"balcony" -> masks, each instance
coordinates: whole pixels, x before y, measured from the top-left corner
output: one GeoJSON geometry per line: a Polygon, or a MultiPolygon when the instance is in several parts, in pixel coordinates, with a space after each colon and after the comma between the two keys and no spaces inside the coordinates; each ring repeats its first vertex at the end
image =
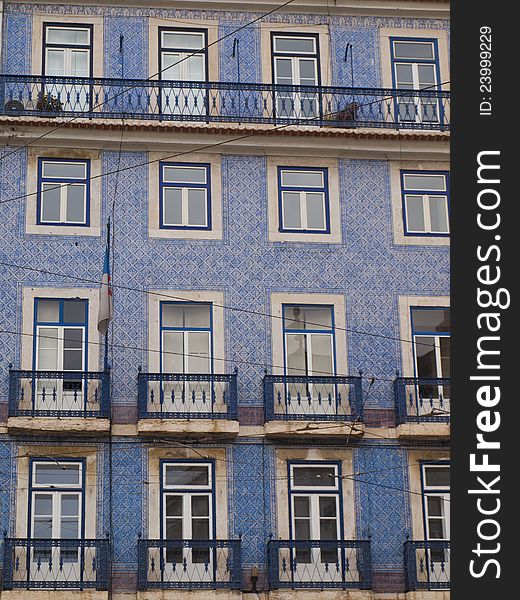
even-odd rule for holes
{"type": "Polygon", "coordinates": [[[138,540],[138,578],[140,590],[155,589],[174,589],[182,588],[191,590],[200,589],[240,589],[242,585],[241,546],[241,540],[138,540]]]}
{"type": "Polygon", "coordinates": [[[0,80],[0,114],[14,116],[118,119],[122,118],[143,120],[215,123],[251,123],[275,125],[296,125],[350,128],[373,128],[442,131],[449,131],[450,92],[431,90],[407,90],[318,86],[296,86],[253,83],[140,80],[96,78],[74,78],[27,75],[1,75],[0,80]]]}
{"type": "Polygon", "coordinates": [[[406,585],[408,591],[423,590],[444,590],[450,588],[450,542],[446,541],[406,541],[404,549],[406,585]]]}
{"type": "Polygon", "coordinates": [[[4,543],[4,561],[3,590],[20,589],[85,589],[108,590],[109,559],[109,540],[83,539],[79,540],[67,539],[37,539],[5,538],[4,543]]]}
{"type": "Polygon", "coordinates": [[[12,431],[34,431],[92,433],[108,433],[110,413],[110,371],[96,372],[17,370],[9,369],[8,429],[12,431]]]}
{"type": "Polygon", "coordinates": [[[428,438],[449,437],[450,431],[450,380],[438,378],[411,378],[397,378],[394,382],[394,391],[396,414],[397,436],[401,438],[428,438]]]}
{"type": "Polygon", "coordinates": [[[362,381],[360,377],[337,377],[266,375],[264,379],[265,428],[266,434],[271,436],[300,435],[353,437],[363,435],[362,381]]]}
{"type": "Polygon", "coordinates": [[[303,541],[271,540],[268,545],[269,573],[271,590],[283,588],[300,589],[309,589],[313,588],[324,589],[336,588],[343,589],[351,588],[360,589],[370,589],[372,585],[370,542],[345,540],[331,541],[303,541]]]}
{"type": "Polygon", "coordinates": [[[179,435],[210,434],[221,436],[233,436],[238,434],[239,425],[237,418],[237,374],[192,374],[138,373],[138,429],[140,433],[167,433],[179,435]]]}

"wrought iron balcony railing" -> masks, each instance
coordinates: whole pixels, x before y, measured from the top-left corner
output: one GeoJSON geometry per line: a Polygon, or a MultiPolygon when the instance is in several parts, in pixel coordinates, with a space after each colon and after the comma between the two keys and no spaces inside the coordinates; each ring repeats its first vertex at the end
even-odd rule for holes
{"type": "Polygon", "coordinates": [[[110,418],[110,371],[92,372],[24,370],[9,370],[9,416],[48,417],[85,417],[110,418]]]}
{"type": "Polygon", "coordinates": [[[237,420],[237,374],[194,374],[138,373],[138,414],[140,419],[150,418],[161,419],[218,419],[237,420]]]}
{"type": "Polygon", "coordinates": [[[166,589],[170,588],[205,589],[240,589],[242,585],[241,550],[241,540],[159,540],[138,540],[138,567],[139,589],[166,589]]]}
{"type": "Polygon", "coordinates": [[[4,559],[3,590],[20,588],[83,589],[88,588],[100,590],[106,590],[108,586],[109,560],[109,540],[87,539],[38,539],[4,538],[4,559]]]}
{"type": "Polygon", "coordinates": [[[372,578],[370,541],[337,540],[325,541],[303,541],[271,540],[268,545],[270,589],[290,588],[342,588],[370,589],[372,585],[372,578]]]}
{"type": "Polygon", "coordinates": [[[360,377],[330,377],[306,376],[265,375],[264,380],[264,400],[266,421],[283,420],[362,421],[362,386],[360,377]]]}
{"type": "Polygon", "coordinates": [[[12,115],[102,118],[123,118],[174,121],[217,122],[310,125],[336,127],[356,127],[427,130],[449,130],[450,97],[449,92],[434,90],[399,90],[395,89],[281,85],[254,83],[143,80],[59,77],[27,75],[1,75],[0,80],[0,113],[12,115]]]}
{"type": "Polygon", "coordinates": [[[394,382],[394,391],[396,410],[396,421],[398,425],[407,422],[450,422],[450,379],[444,378],[397,378],[394,382]]]}
{"type": "Polygon", "coordinates": [[[433,590],[448,589],[450,586],[450,542],[446,541],[406,541],[404,549],[406,583],[408,591],[419,590],[433,590]]]}

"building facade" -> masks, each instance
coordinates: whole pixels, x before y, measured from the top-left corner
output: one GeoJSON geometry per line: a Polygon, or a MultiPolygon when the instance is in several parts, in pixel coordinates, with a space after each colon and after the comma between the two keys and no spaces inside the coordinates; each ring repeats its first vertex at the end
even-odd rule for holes
{"type": "Polygon", "coordinates": [[[445,599],[449,593],[449,360],[449,5],[443,1],[325,2],[186,2],[27,2],[2,2],[0,102],[0,465],[1,599],[74,597],[154,600],[174,598],[365,599],[445,599]],[[114,312],[106,339],[97,330],[101,280],[108,238],[114,312]]]}

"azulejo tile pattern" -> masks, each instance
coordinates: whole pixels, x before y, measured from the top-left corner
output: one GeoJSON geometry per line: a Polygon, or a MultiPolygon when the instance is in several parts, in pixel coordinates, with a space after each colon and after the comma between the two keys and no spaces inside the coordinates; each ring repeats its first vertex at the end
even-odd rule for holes
{"type": "Polygon", "coordinates": [[[110,78],[135,79],[145,79],[152,75],[148,73],[148,30],[146,18],[138,17],[106,17],[104,21],[104,41],[105,63],[104,76],[110,78]]]}

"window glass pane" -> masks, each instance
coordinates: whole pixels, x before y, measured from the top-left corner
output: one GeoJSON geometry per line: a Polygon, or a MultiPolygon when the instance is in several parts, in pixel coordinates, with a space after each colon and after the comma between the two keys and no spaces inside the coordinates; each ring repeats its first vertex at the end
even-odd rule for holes
{"type": "Polygon", "coordinates": [[[40,328],[38,332],[38,347],[37,368],[41,370],[54,370],[58,368],[58,355],[57,351],[58,345],[58,328],[40,328]]]}
{"type": "Polygon", "coordinates": [[[34,514],[38,516],[46,515],[47,516],[52,515],[52,495],[48,494],[36,494],[34,497],[34,514]]]}
{"type": "Polygon", "coordinates": [[[199,516],[205,517],[209,516],[209,496],[192,496],[191,500],[192,506],[192,516],[199,516]]]}
{"type": "Polygon", "coordinates": [[[65,162],[43,161],[42,168],[42,176],[46,178],[71,179],[82,179],[86,178],[86,164],[78,162],[65,162]]]}
{"type": "Polygon", "coordinates": [[[323,172],[319,171],[288,170],[281,172],[281,176],[282,186],[297,187],[318,187],[322,188],[324,185],[323,176],[323,172]]]}
{"type": "Polygon", "coordinates": [[[183,539],[183,523],[181,519],[168,519],[166,522],[166,539],[183,539]]]}
{"type": "Polygon", "coordinates": [[[305,335],[297,334],[286,334],[286,350],[287,354],[286,361],[287,375],[306,375],[308,371],[307,342],[305,335]]]}
{"type": "MultiPolygon", "coordinates": [[[[181,74],[181,66],[183,63],[181,62],[182,56],[180,53],[170,53],[162,52],[162,65],[161,78],[164,80],[172,80],[176,81],[181,79],[180,72],[181,74]]],[[[173,106],[175,102],[175,98],[171,98],[170,102],[173,106]]]]}
{"type": "Polygon", "coordinates": [[[292,63],[291,59],[286,58],[282,58],[276,57],[275,63],[276,83],[283,85],[288,85],[292,84],[292,63]]]}
{"type": "Polygon", "coordinates": [[[85,205],[86,185],[69,185],[66,189],[67,204],[66,205],[66,221],[74,223],[85,223],[85,205]]]}
{"type": "Polygon", "coordinates": [[[316,85],[316,59],[299,59],[299,63],[300,85],[316,85]]]}
{"type": "Polygon", "coordinates": [[[83,329],[75,328],[73,329],[69,328],[65,328],[63,337],[64,341],[63,342],[65,350],[82,350],[83,333],[83,329]]]}
{"type": "Polygon", "coordinates": [[[89,77],[89,59],[90,53],[86,50],[72,50],[71,53],[71,76],[76,77],[89,77]]]}
{"type": "Polygon", "coordinates": [[[336,517],[336,499],[331,497],[319,497],[319,509],[320,517],[324,517],[329,518],[336,517]]]}
{"type": "Polygon", "coordinates": [[[47,42],[55,44],[74,45],[74,44],[87,45],[89,44],[90,33],[90,29],[47,27],[47,42]]]}
{"type": "Polygon", "coordinates": [[[320,522],[320,540],[333,540],[337,539],[337,524],[335,520],[325,520],[321,519],[320,522]]]}
{"type": "Polygon", "coordinates": [[[86,319],[86,311],[87,303],[84,301],[74,301],[76,300],[67,301],[67,300],[63,302],[63,317],[64,323],[84,323],[86,319]]]}
{"type": "Polygon", "coordinates": [[[300,202],[300,192],[282,192],[283,223],[283,228],[288,229],[301,229],[302,225],[301,221],[300,202]]]}
{"type": "Polygon", "coordinates": [[[412,323],[414,332],[450,332],[450,313],[449,309],[426,309],[412,308],[412,323]]]}
{"type": "Polygon", "coordinates": [[[296,306],[284,306],[285,329],[330,329],[332,326],[332,311],[330,307],[318,307],[296,306]]]}
{"type": "Polygon", "coordinates": [[[406,89],[412,89],[413,85],[413,73],[411,64],[397,64],[395,68],[396,68],[396,77],[397,83],[400,88],[404,87],[406,89]]]}
{"type": "Polygon", "coordinates": [[[321,193],[307,193],[306,196],[307,224],[307,229],[314,229],[325,230],[325,212],[324,208],[325,196],[321,193]]]}
{"type": "Polygon", "coordinates": [[[448,488],[450,487],[450,467],[433,466],[429,466],[424,468],[425,480],[425,485],[428,486],[448,488]]]}
{"type": "Polygon", "coordinates": [[[210,306],[206,304],[194,305],[190,305],[183,308],[184,314],[184,327],[210,328],[210,306]]]}
{"type": "Polygon", "coordinates": [[[78,485],[80,482],[80,465],[66,462],[60,462],[57,464],[37,463],[34,465],[35,483],[41,485],[58,485],[62,486],[71,485],[78,485]]]}
{"type": "Polygon", "coordinates": [[[35,538],[44,539],[48,539],[52,538],[52,518],[47,518],[39,517],[34,519],[33,536],[35,538]]]}
{"type": "Polygon", "coordinates": [[[332,344],[332,336],[329,334],[312,334],[311,337],[312,361],[312,375],[322,376],[333,375],[332,344]]]}
{"type": "MultiPolygon", "coordinates": [[[[205,60],[203,55],[194,55],[196,56],[191,56],[184,62],[185,76],[186,80],[191,81],[199,81],[204,80],[205,68],[205,60]]],[[[199,108],[203,108],[203,94],[202,89],[197,95],[198,104],[199,108]]]]}
{"type": "Polygon", "coordinates": [[[46,62],[45,71],[46,75],[53,76],[63,76],[65,68],[65,51],[58,49],[52,49],[48,48],[46,54],[46,62]]]}
{"type": "Polygon", "coordinates": [[[61,498],[61,515],[68,517],[74,516],[75,517],[79,515],[79,496],[76,494],[72,495],[63,495],[61,498]]]}
{"type": "Polygon", "coordinates": [[[426,65],[422,65],[418,65],[419,86],[420,88],[431,87],[435,85],[436,81],[435,72],[435,66],[430,64],[426,65]]]}
{"type": "Polygon", "coordinates": [[[209,332],[188,332],[187,365],[187,372],[192,374],[201,373],[210,373],[211,370],[209,356],[210,356],[209,341],[209,332]]]}
{"type": "Polygon", "coordinates": [[[206,213],[207,206],[206,193],[206,189],[188,189],[188,224],[194,226],[206,226],[207,222],[206,213]]]}
{"type": "Polygon", "coordinates": [[[417,376],[423,378],[435,378],[439,377],[438,367],[436,357],[436,347],[435,349],[436,338],[427,336],[417,336],[415,339],[415,349],[417,360],[417,376]]]}
{"type": "Polygon", "coordinates": [[[201,32],[162,32],[162,43],[163,47],[179,49],[186,49],[195,50],[204,48],[205,44],[205,35],[201,32]]]}
{"type": "Polygon", "coordinates": [[[422,196],[406,195],[405,199],[406,205],[407,229],[410,232],[425,232],[424,204],[422,196]]]}
{"type": "Polygon", "coordinates": [[[441,357],[442,376],[445,378],[450,378],[450,358],[451,354],[450,345],[450,337],[442,337],[439,338],[441,357]]]}
{"type": "Polygon", "coordinates": [[[394,54],[395,58],[407,59],[411,59],[434,60],[434,55],[433,44],[430,42],[414,42],[394,41],[394,54]]]}
{"type": "Polygon", "coordinates": [[[336,476],[336,472],[333,466],[324,467],[310,466],[295,467],[293,469],[293,485],[300,487],[337,487],[336,476]]]}
{"type": "Polygon", "coordinates": [[[310,501],[309,497],[296,496],[298,497],[294,497],[294,504],[293,502],[294,509],[294,513],[295,517],[310,517],[310,501]]]}
{"type": "Polygon", "coordinates": [[[183,225],[182,210],[182,190],[178,188],[164,188],[163,192],[164,196],[164,212],[163,214],[164,224],[171,225],[183,225]]]}
{"type": "Polygon", "coordinates": [[[182,496],[175,495],[175,496],[169,494],[166,498],[166,516],[182,516],[183,512],[183,500],[182,496]]]}
{"type": "Polygon", "coordinates": [[[59,322],[59,302],[52,300],[42,300],[37,301],[37,318],[38,322],[53,322],[51,323],[59,322]]]}
{"type": "Polygon", "coordinates": [[[315,45],[316,39],[312,37],[305,38],[293,37],[274,37],[274,48],[275,52],[304,53],[315,53],[316,51],[315,45]]]}
{"type": "Polygon", "coordinates": [[[49,222],[59,222],[61,218],[60,213],[60,200],[61,188],[59,183],[42,183],[42,196],[41,217],[42,221],[49,222]]]}
{"type": "Polygon", "coordinates": [[[171,486],[209,486],[209,465],[168,465],[166,468],[166,485],[171,486]]]}
{"type": "Polygon", "coordinates": [[[442,196],[430,196],[429,199],[430,219],[432,232],[447,233],[448,231],[447,202],[447,198],[442,196]]]}
{"type": "Polygon", "coordinates": [[[443,516],[443,499],[438,496],[427,496],[427,508],[429,517],[438,516],[443,516]]]}
{"type": "Polygon", "coordinates": [[[184,183],[199,183],[203,184],[206,183],[206,168],[202,167],[197,167],[163,166],[163,178],[165,182],[184,183]]]}
{"type": "MultiPolygon", "coordinates": [[[[79,522],[77,518],[62,518],[61,523],[61,529],[60,534],[62,539],[77,539],[79,531],[79,522]]],[[[72,548],[66,551],[68,552],[72,552],[72,548]]]]}
{"type": "Polygon", "coordinates": [[[310,521],[307,519],[295,519],[295,540],[311,540],[310,525],[310,521]]]}
{"type": "Polygon", "coordinates": [[[444,521],[440,519],[428,519],[429,539],[445,539],[444,528],[444,521]]]}
{"type": "Polygon", "coordinates": [[[162,368],[164,373],[184,373],[184,337],[182,332],[166,331],[163,334],[162,363],[162,368]]]}
{"type": "Polygon", "coordinates": [[[209,519],[192,519],[192,539],[197,540],[208,540],[210,536],[209,533],[209,519]]]}
{"type": "Polygon", "coordinates": [[[446,179],[444,175],[413,174],[406,174],[403,176],[405,189],[416,191],[446,191],[446,179]]]}

